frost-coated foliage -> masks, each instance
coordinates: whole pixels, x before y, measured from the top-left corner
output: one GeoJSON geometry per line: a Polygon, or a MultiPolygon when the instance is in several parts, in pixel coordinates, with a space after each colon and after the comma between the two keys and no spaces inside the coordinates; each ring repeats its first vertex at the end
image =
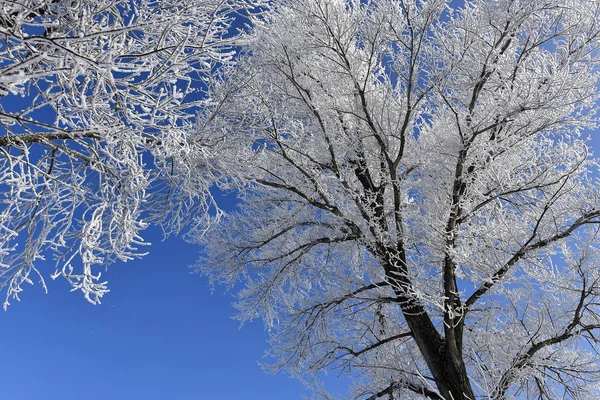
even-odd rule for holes
{"type": "Polygon", "coordinates": [[[256,36],[246,48],[247,60],[226,72],[223,81],[212,86],[214,102],[198,132],[222,132],[230,149],[223,157],[233,157],[251,182],[241,194],[242,206],[200,241],[208,251],[197,267],[218,283],[245,282],[238,305],[241,320],[263,317],[271,333],[274,364],[308,380],[321,370],[335,368],[357,377],[352,396],[363,399],[472,399],[477,398],[600,399],[600,280],[598,244],[600,205],[596,160],[589,155],[585,135],[595,129],[600,58],[600,2],[593,0],[474,0],[454,10],[443,0],[291,0],[280,4],[269,18],[256,22],[256,36]]]}
{"type": "Polygon", "coordinates": [[[126,260],[143,255],[141,231],[153,222],[161,224],[167,234],[179,231],[192,215],[206,216],[212,204],[208,188],[218,176],[213,168],[218,166],[218,141],[188,139],[209,77],[214,68],[232,63],[236,43],[245,33],[232,25],[236,18],[247,17],[262,2],[250,0],[16,0],[0,2],[0,288],[6,291],[6,306],[10,297],[18,298],[23,282],[32,282],[32,270],[44,280],[36,265],[50,253],[56,260],[56,270],[52,277],[63,276],[92,303],[98,303],[107,288],[96,268],[116,260],[126,260]]]}

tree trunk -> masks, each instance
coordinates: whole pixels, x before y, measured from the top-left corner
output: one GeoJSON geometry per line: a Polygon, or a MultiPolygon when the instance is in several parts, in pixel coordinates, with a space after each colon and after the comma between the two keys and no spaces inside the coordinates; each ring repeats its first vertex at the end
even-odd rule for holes
{"type": "Polygon", "coordinates": [[[407,275],[405,258],[402,251],[399,256],[400,263],[392,263],[388,257],[384,264],[384,268],[387,277],[394,290],[395,295],[415,341],[436,383],[437,387],[444,400],[475,400],[475,396],[470,384],[465,365],[460,352],[450,350],[448,340],[442,337],[433,324],[423,305],[411,295],[412,283],[407,275]]]}
{"type": "Polygon", "coordinates": [[[447,351],[447,344],[445,339],[440,339],[441,343],[437,340],[433,340],[427,335],[426,330],[417,319],[423,319],[407,313],[403,313],[410,327],[416,342],[432,374],[439,392],[445,400],[475,400],[475,396],[471,387],[464,362],[461,357],[452,357],[450,352],[447,351]]]}

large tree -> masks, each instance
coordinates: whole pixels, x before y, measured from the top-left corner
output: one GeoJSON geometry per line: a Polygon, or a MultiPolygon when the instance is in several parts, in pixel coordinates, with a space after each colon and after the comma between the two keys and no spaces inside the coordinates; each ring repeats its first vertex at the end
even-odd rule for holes
{"type": "Polygon", "coordinates": [[[126,260],[142,255],[140,232],[153,222],[162,225],[166,233],[177,232],[195,215],[205,219],[212,203],[208,189],[218,177],[216,153],[218,143],[210,139],[190,141],[188,135],[193,129],[195,116],[204,101],[206,84],[212,71],[233,61],[236,41],[243,36],[242,24],[262,1],[256,0],[16,0],[0,2],[0,288],[6,292],[6,306],[10,297],[17,298],[24,282],[32,282],[32,270],[43,280],[38,268],[44,257],[52,256],[57,261],[54,276],[63,276],[93,304],[108,290],[96,268],[116,260],[126,260]]]}
{"type": "Polygon", "coordinates": [[[256,37],[246,47],[247,60],[212,82],[213,107],[205,112],[198,136],[221,134],[228,151],[221,155],[238,163],[250,183],[239,189],[242,204],[216,229],[199,238],[207,253],[197,267],[214,279],[240,289],[238,305],[242,321],[262,316],[270,330],[275,368],[283,368],[304,379],[331,367],[356,376],[354,397],[395,399],[426,398],[451,400],[483,398],[594,399],[600,396],[599,344],[600,316],[600,277],[597,250],[600,215],[600,193],[596,185],[597,161],[590,156],[583,134],[595,126],[600,58],[600,2],[592,0],[472,0],[454,9],[444,0],[293,0],[281,2],[269,17],[256,22],[256,37]]]}

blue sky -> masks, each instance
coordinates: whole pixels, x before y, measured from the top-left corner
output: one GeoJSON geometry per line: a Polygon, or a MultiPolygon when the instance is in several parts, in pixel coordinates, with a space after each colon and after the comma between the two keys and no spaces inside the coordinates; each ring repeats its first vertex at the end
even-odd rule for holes
{"type": "Polygon", "coordinates": [[[190,275],[188,267],[198,256],[199,248],[175,238],[161,243],[159,230],[150,230],[146,236],[154,242],[149,255],[141,260],[112,266],[104,275],[109,281],[111,291],[97,307],[86,302],[80,292],[69,293],[69,287],[60,280],[49,282],[49,294],[45,295],[41,286],[26,287],[20,303],[13,301],[7,312],[0,312],[2,331],[0,338],[0,381],[3,399],[88,399],[146,399],[260,399],[264,400],[301,399],[306,392],[300,383],[282,374],[268,375],[257,365],[266,348],[266,334],[260,322],[246,324],[240,331],[238,322],[231,319],[235,311],[231,306],[232,297],[219,287],[211,296],[206,279],[198,275],[190,275]]]}

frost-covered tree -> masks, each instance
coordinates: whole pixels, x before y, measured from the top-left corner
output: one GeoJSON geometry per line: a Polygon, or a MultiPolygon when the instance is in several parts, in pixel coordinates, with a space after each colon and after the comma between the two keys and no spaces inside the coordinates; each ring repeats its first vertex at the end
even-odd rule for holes
{"type": "Polygon", "coordinates": [[[584,133],[595,126],[600,58],[600,2],[593,0],[473,0],[454,8],[442,0],[293,0],[281,2],[270,16],[256,23],[256,36],[246,49],[248,58],[211,87],[214,103],[206,112],[197,137],[221,134],[228,151],[221,156],[238,162],[250,183],[240,191],[241,206],[216,229],[199,239],[207,253],[197,266],[217,283],[245,283],[237,302],[241,320],[263,317],[271,335],[273,366],[309,380],[320,371],[333,368],[355,376],[354,397],[364,399],[535,399],[595,399],[600,397],[600,261],[597,250],[600,219],[600,193],[596,183],[597,162],[589,153],[584,133]]]}
{"type": "Polygon", "coordinates": [[[204,89],[212,70],[232,62],[236,43],[244,34],[241,22],[258,9],[261,0],[16,0],[0,2],[0,288],[10,297],[18,298],[23,282],[32,282],[32,270],[44,281],[37,267],[39,260],[52,255],[57,263],[53,277],[63,276],[91,302],[95,304],[108,289],[93,267],[142,255],[140,232],[152,222],[161,224],[167,233],[179,231],[194,214],[203,217],[211,206],[209,187],[216,177],[218,141],[189,141],[188,133],[205,96],[204,89]]]}

